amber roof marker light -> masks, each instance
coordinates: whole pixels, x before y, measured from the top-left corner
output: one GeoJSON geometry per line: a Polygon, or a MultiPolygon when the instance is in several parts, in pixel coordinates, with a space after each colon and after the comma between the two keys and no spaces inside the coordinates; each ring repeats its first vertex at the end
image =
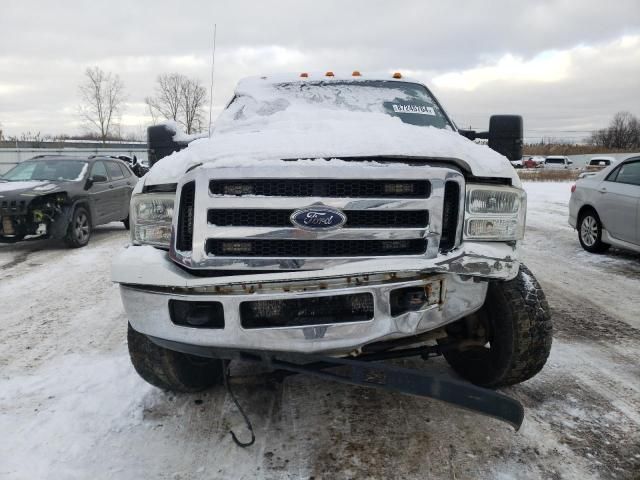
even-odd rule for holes
{"type": "Polygon", "coordinates": [[[325,74],[325,76],[330,77],[334,77],[334,73],[331,71],[327,71],[325,74]]]}
{"type": "Polygon", "coordinates": [[[356,70],[352,72],[352,76],[357,77],[358,77],[362,76],[360,72],[356,70]]]}
{"type": "Polygon", "coordinates": [[[305,72],[304,72],[299,75],[301,79],[302,78],[308,78],[309,76],[309,74],[305,72]]]}
{"type": "Polygon", "coordinates": [[[402,78],[402,74],[399,72],[395,72],[394,74],[393,72],[392,78],[396,79],[400,79],[402,78]]]}

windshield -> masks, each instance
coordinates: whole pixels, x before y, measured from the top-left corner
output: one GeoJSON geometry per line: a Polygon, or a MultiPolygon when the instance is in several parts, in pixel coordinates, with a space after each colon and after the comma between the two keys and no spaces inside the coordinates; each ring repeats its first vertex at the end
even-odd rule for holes
{"type": "Polygon", "coordinates": [[[546,158],[546,163],[553,164],[564,164],[566,160],[562,159],[558,159],[548,158],[547,160],[546,158]]]}
{"type": "Polygon", "coordinates": [[[82,180],[87,169],[87,162],[72,160],[43,160],[39,161],[26,161],[17,165],[17,166],[5,173],[2,179],[8,181],[77,181],[82,180]]]}
{"type": "Polygon", "coordinates": [[[421,126],[429,126],[444,129],[452,129],[452,126],[434,98],[424,86],[414,83],[391,81],[320,81],[318,82],[299,82],[272,84],[246,95],[240,93],[228,107],[227,120],[240,123],[256,117],[270,116],[282,112],[312,107],[315,115],[322,115],[323,109],[329,117],[332,111],[337,110],[364,113],[381,113],[398,118],[404,123],[421,126]]]}

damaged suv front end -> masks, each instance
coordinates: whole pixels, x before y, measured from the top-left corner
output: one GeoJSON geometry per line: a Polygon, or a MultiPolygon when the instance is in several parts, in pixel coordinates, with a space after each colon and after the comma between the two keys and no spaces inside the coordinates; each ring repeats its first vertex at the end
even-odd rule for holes
{"type": "Polygon", "coordinates": [[[89,163],[76,160],[59,160],[33,160],[21,163],[0,179],[0,243],[12,243],[25,239],[48,238],[63,238],[66,234],[75,197],[82,189],[79,185],[85,177],[89,163]],[[41,173],[40,177],[33,177],[34,170],[38,168],[41,173]]]}
{"type": "Polygon", "coordinates": [[[2,222],[0,229],[0,241],[8,243],[24,239],[29,236],[41,238],[47,236],[56,231],[56,227],[60,227],[63,236],[66,229],[67,222],[63,219],[63,210],[68,202],[66,193],[36,196],[33,200],[10,197],[0,199],[0,215],[2,222]]]}

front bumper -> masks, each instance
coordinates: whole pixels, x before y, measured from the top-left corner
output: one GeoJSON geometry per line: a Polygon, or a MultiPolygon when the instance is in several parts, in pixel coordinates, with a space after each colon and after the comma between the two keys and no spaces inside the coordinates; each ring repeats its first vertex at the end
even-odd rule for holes
{"type": "Polygon", "coordinates": [[[509,280],[517,274],[519,264],[515,259],[515,245],[470,243],[457,251],[422,261],[365,261],[322,270],[206,278],[193,276],[171,261],[166,252],[147,246],[131,246],[120,254],[114,261],[112,279],[121,284],[122,299],[129,320],[134,329],[146,335],[170,341],[207,347],[341,354],[352,352],[369,343],[417,335],[453,322],[478,310],[484,303],[489,279],[509,280]],[[369,292],[374,298],[374,314],[371,320],[346,323],[288,327],[244,329],[241,324],[240,303],[248,301],[328,297],[369,292]],[[223,329],[205,329],[173,324],[169,311],[169,300],[220,302],[223,306],[225,325],[223,329]],[[392,315],[389,299],[390,291],[400,288],[422,286],[437,284],[441,289],[439,301],[415,311],[392,315]]]}

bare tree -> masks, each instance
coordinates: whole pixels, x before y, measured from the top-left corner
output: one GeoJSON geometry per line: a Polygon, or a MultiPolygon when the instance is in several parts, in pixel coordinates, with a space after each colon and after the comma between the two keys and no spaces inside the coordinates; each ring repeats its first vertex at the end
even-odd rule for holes
{"type": "Polygon", "coordinates": [[[182,93],[182,104],[186,133],[190,134],[201,131],[203,120],[203,111],[207,98],[206,90],[197,80],[189,79],[184,83],[182,93]]]}
{"type": "Polygon", "coordinates": [[[184,127],[188,134],[195,133],[201,130],[203,121],[203,116],[207,98],[206,90],[198,80],[192,79],[178,73],[162,74],[157,78],[156,93],[155,97],[146,97],[145,100],[154,124],[158,117],[175,121],[184,127]]]}
{"type": "Polygon", "coordinates": [[[113,134],[114,130],[118,130],[117,121],[123,109],[125,98],[124,85],[118,76],[97,67],[87,68],[85,74],[86,78],[79,88],[82,103],[79,108],[80,114],[90,128],[98,133],[103,144],[113,134]]]}
{"type": "Polygon", "coordinates": [[[609,148],[620,149],[632,149],[640,147],[640,122],[637,117],[629,112],[617,112],[607,128],[599,130],[593,133],[590,140],[592,144],[609,148]]]}
{"type": "Polygon", "coordinates": [[[151,98],[146,96],[145,101],[149,114],[150,118],[151,116],[152,124],[154,125],[158,123],[158,114],[157,110],[153,107],[151,103],[150,104],[151,98]]]}
{"type": "Polygon", "coordinates": [[[146,97],[145,101],[153,117],[159,115],[168,120],[178,121],[183,85],[187,78],[177,73],[167,74],[159,75],[157,79],[156,93],[156,97],[146,97]]]}

